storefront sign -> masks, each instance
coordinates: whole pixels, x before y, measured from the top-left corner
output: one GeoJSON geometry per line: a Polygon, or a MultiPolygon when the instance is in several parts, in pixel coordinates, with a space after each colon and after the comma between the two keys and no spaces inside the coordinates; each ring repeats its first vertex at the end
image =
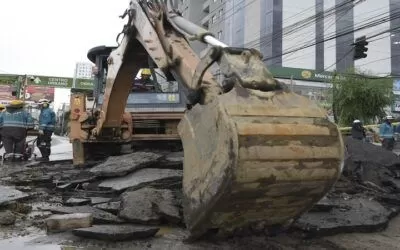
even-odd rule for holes
{"type": "Polygon", "coordinates": [[[54,94],[55,90],[54,87],[40,86],[38,86],[28,85],[26,89],[25,96],[25,100],[28,101],[34,101],[36,102],[40,100],[41,99],[47,99],[53,102],[54,100],[54,94]]]}

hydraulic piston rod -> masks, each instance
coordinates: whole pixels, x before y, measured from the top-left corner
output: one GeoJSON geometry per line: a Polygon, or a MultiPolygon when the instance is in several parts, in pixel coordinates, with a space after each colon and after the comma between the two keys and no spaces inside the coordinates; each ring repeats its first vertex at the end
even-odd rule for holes
{"type": "Polygon", "coordinates": [[[175,10],[172,7],[171,1],[168,1],[168,14],[169,14],[168,18],[172,25],[179,31],[187,36],[192,37],[195,39],[212,46],[224,47],[223,48],[227,47],[229,46],[220,41],[210,34],[210,32],[199,26],[187,20],[181,16],[177,14],[175,10]]]}

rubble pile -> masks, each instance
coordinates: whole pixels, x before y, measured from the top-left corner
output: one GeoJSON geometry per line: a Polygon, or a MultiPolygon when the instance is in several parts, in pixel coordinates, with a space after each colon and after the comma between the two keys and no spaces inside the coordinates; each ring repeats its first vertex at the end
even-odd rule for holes
{"type": "Polygon", "coordinates": [[[370,232],[379,231],[386,228],[390,219],[399,213],[400,209],[400,158],[395,154],[375,145],[355,140],[349,137],[344,140],[346,148],[344,169],[341,177],[329,194],[325,197],[307,213],[299,218],[295,223],[293,227],[301,230],[309,237],[332,235],[339,233],[362,232],[370,232]]]}
{"type": "MultiPolygon", "coordinates": [[[[0,222],[9,225],[15,223],[15,217],[7,216],[12,209],[1,209],[2,204],[6,206],[28,199],[35,200],[32,206],[36,212],[42,212],[36,223],[46,229],[49,234],[62,231],[71,231],[75,236],[94,239],[117,241],[148,238],[160,234],[167,227],[184,228],[182,209],[182,176],[183,152],[145,152],[141,151],[121,156],[114,156],[90,168],[75,168],[70,164],[42,165],[28,165],[9,174],[1,181],[15,186],[15,189],[0,186],[0,193],[8,193],[4,196],[0,195],[0,222]]],[[[325,197],[309,211],[292,224],[290,231],[300,232],[307,237],[322,236],[348,232],[369,232],[382,230],[386,227],[390,219],[400,211],[400,160],[397,155],[372,144],[345,138],[346,154],[343,174],[329,194],[325,197]]]]}
{"type": "MultiPolygon", "coordinates": [[[[9,185],[14,185],[16,189],[0,186],[0,194],[5,193],[7,195],[0,195],[0,204],[28,198],[41,202],[37,210],[46,212],[46,216],[41,217],[41,226],[46,229],[49,234],[65,231],[72,231],[73,235],[96,239],[123,240],[143,238],[154,236],[159,230],[161,226],[184,226],[182,219],[181,196],[183,172],[182,168],[183,152],[136,152],[130,154],[112,157],[91,168],[74,168],[71,164],[41,165],[31,164],[10,173],[1,180],[9,185]],[[40,198],[40,194],[35,192],[38,188],[46,189],[47,195],[40,198]],[[48,202],[50,196],[60,200],[48,202]],[[18,190],[27,190],[27,194],[18,190]]],[[[4,214],[0,211],[0,224],[4,216],[4,224],[10,225],[15,223],[15,218],[6,215],[11,211],[5,209],[4,214]]]]}

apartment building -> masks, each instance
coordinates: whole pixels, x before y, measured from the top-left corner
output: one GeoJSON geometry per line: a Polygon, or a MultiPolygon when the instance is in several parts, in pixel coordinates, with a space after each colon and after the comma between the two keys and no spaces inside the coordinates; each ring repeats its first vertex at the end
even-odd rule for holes
{"type": "MultiPolygon", "coordinates": [[[[400,35],[386,33],[369,40],[368,58],[353,61],[352,44],[356,38],[364,35],[368,37],[377,33],[400,25],[400,18],[393,18],[400,13],[400,0],[258,0],[177,0],[177,4],[184,17],[206,28],[222,41],[232,46],[256,48],[262,52],[266,65],[276,67],[303,68],[321,71],[328,70],[344,71],[348,68],[355,67],[377,74],[393,74],[400,75],[400,65],[399,61],[400,47],[400,35]],[[394,19],[366,29],[359,29],[372,21],[381,18],[392,18],[394,19]]],[[[194,48],[199,53],[207,47],[198,43],[194,48]]]]}
{"type": "Polygon", "coordinates": [[[91,79],[93,74],[92,73],[92,67],[93,67],[92,63],[86,62],[77,62],[75,67],[74,74],[74,78],[89,79],[91,79]]]}

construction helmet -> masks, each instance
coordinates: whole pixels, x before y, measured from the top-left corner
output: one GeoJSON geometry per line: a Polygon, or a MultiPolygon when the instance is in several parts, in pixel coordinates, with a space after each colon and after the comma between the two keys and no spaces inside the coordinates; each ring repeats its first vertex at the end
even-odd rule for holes
{"type": "Polygon", "coordinates": [[[361,121],[359,120],[354,120],[353,123],[361,123],[361,121]]]}
{"type": "Polygon", "coordinates": [[[389,115],[385,117],[387,118],[385,119],[389,120],[393,120],[394,119],[393,116],[389,115]]]}
{"type": "Polygon", "coordinates": [[[7,106],[12,107],[22,107],[24,103],[22,100],[19,100],[18,99],[10,101],[9,105],[7,106]]]}
{"type": "Polygon", "coordinates": [[[0,104],[0,110],[1,110],[5,109],[5,105],[4,104],[0,104]]]}
{"type": "Polygon", "coordinates": [[[146,68],[143,68],[141,72],[141,75],[151,75],[151,73],[150,69],[146,68]]]}
{"type": "Polygon", "coordinates": [[[46,99],[40,99],[38,102],[39,108],[41,107],[45,108],[49,107],[50,100],[46,99]]]}
{"type": "Polygon", "coordinates": [[[48,105],[51,101],[47,99],[40,99],[38,102],[38,104],[42,104],[47,103],[48,105]]]}

